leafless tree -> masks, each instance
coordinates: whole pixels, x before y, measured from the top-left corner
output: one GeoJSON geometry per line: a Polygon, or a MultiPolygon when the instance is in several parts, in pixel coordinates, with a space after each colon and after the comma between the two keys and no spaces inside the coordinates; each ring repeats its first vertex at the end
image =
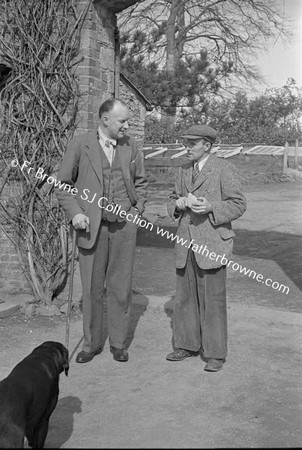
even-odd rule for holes
{"type": "Polygon", "coordinates": [[[119,25],[125,37],[126,47],[131,48],[136,55],[144,54],[149,60],[154,61],[166,71],[168,76],[172,78],[176,73],[179,61],[188,56],[199,57],[203,55],[209,60],[219,82],[229,80],[229,85],[238,84],[239,80],[244,81],[260,80],[261,78],[256,66],[250,62],[255,60],[255,53],[260,49],[266,48],[277,39],[290,35],[287,22],[282,11],[282,4],[275,0],[145,0],[124,11],[119,17],[119,25]]]}

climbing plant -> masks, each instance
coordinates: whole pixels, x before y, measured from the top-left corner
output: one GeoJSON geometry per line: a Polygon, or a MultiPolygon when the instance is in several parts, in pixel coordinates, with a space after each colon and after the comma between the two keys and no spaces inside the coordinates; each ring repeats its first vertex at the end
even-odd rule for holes
{"type": "Polygon", "coordinates": [[[2,116],[0,155],[0,218],[1,228],[14,245],[18,253],[21,266],[37,300],[49,305],[57,294],[63,289],[67,279],[70,256],[70,247],[67,236],[68,230],[63,214],[54,195],[53,190],[58,163],[75,131],[81,98],[76,68],[81,59],[80,52],[81,31],[91,0],[86,2],[75,0],[0,0],[0,53],[2,62],[9,70],[0,94],[2,116]]]}

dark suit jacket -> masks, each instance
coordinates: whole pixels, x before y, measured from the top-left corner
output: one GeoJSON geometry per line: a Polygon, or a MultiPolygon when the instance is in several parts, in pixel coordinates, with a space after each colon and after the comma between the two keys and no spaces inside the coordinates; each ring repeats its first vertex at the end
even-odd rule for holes
{"type": "MultiPolygon", "coordinates": [[[[175,218],[180,217],[177,235],[187,241],[187,246],[179,243],[175,246],[177,268],[183,268],[186,263],[189,243],[192,238],[197,246],[205,245],[209,252],[214,252],[216,256],[223,255],[227,258],[231,257],[234,233],[232,229],[231,222],[242,215],[246,209],[246,201],[242,191],[241,185],[233,165],[211,154],[192,186],[192,178],[193,165],[190,163],[179,168],[176,177],[175,189],[168,202],[168,213],[175,218]],[[197,197],[203,196],[213,205],[213,212],[206,214],[196,214],[189,208],[178,214],[175,210],[175,203],[178,198],[185,196],[190,192],[197,197]]],[[[202,269],[209,269],[221,267],[221,259],[214,260],[214,254],[210,257],[206,251],[197,252],[194,253],[198,264],[202,269]]]]}
{"type": "MultiPolygon", "coordinates": [[[[97,130],[74,138],[70,143],[61,165],[57,178],[62,184],[65,183],[76,189],[75,195],[62,187],[56,187],[55,192],[60,204],[65,212],[70,222],[76,214],[82,213],[89,217],[89,232],[82,230],[78,230],[78,246],[88,249],[93,247],[101,221],[102,215],[102,210],[98,205],[98,201],[103,195],[103,172],[100,151],[100,145],[97,136],[97,130]],[[95,193],[96,195],[94,201],[91,201],[95,193]]],[[[145,175],[142,152],[138,150],[134,138],[125,136],[119,140],[116,149],[120,159],[124,179],[132,204],[142,213],[144,209],[144,205],[147,199],[147,189],[148,183],[145,175]]]]}

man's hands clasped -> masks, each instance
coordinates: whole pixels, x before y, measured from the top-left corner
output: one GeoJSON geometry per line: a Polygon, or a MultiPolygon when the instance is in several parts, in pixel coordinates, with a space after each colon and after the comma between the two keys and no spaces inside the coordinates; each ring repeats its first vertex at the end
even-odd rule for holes
{"type": "Polygon", "coordinates": [[[207,214],[213,210],[212,207],[211,203],[204,197],[200,197],[196,198],[193,194],[189,193],[187,197],[180,197],[180,198],[176,200],[176,206],[178,210],[185,210],[187,207],[191,209],[194,213],[199,214],[207,214]]]}
{"type": "Polygon", "coordinates": [[[180,198],[176,200],[176,206],[178,210],[185,210],[188,205],[187,201],[187,197],[180,197],[180,198]]]}
{"type": "Polygon", "coordinates": [[[191,209],[194,213],[199,214],[207,214],[212,211],[212,206],[210,202],[204,197],[198,197],[196,201],[193,201],[191,205],[191,209]]]}

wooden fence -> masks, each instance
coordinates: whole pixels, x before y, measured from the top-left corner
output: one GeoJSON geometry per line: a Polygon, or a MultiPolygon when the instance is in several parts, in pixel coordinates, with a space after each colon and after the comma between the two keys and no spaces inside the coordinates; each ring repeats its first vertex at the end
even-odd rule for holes
{"type": "MultiPolygon", "coordinates": [[[[283,166],[287,168],[287,162],[288,156],[294,156],[294,167],[297,169],[299,165],[298,162],[299,155],[302,159],[302,147],[298,147],[298,141],[296,141],[296,147],[289,147],[287,142],[284,146],[271,146],[261,143],[221,144],[212,147],[211,153],[215,153],[217,157],[227,159],[227,158],[241,154],[247,155],[268,156],[283,156],[284,160],[283,166]]],[[[157,144],[147,144],[143,146],[144,157],[145,161],[145,166],[162,167],[180,166],[188,161],[186,157],[187,150],[183,144],[175,142],[177,143],[157,144]]]]}

